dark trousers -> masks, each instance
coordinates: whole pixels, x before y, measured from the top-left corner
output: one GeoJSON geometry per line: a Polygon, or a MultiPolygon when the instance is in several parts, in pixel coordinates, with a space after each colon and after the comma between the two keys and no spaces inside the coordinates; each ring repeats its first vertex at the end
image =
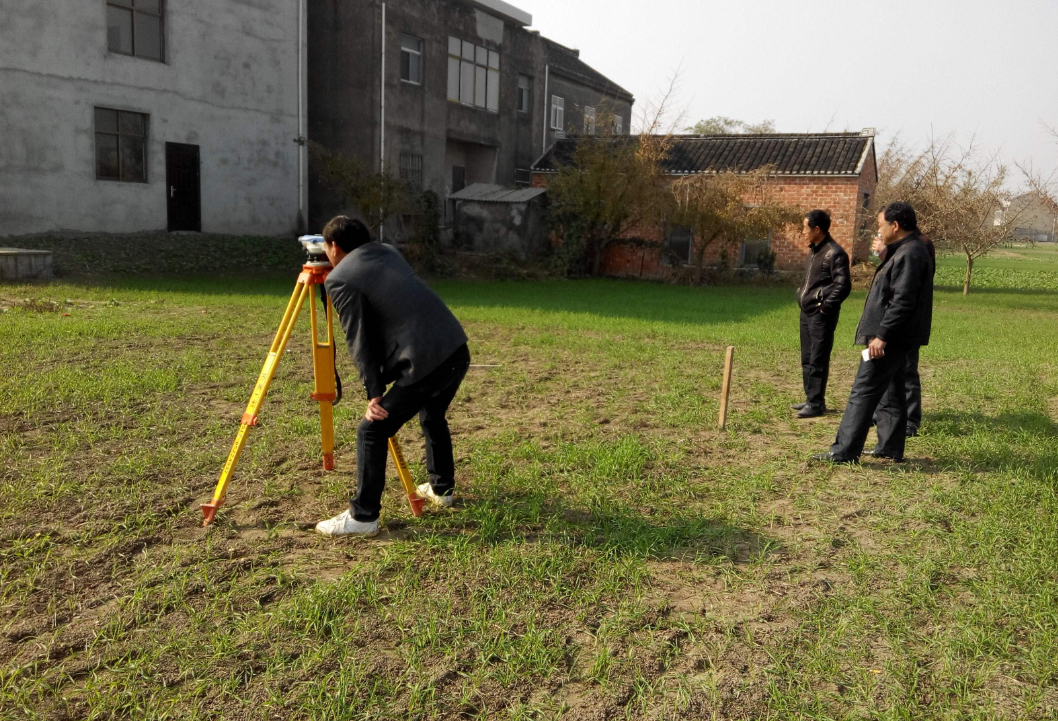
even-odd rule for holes
{"type": "Polygon", "coordinates": [[[907,408],[905,390],[905,380],[908,349],[892,349],[888,346],[884,356],[870,361],[861,361],[835,441],[830,450],[836,461],[855,461],[861,456],[873,417],[877,423],[878,442],[875,452],[898,459],[903,459],[907,424],[907,408]]]}
{"type": "MultiPolygon", "coordinates": [[[[905,369],[905,394],[908,418],[907,422],[908,430],[916,431],[921,427],[922,417],[922,399],[921,380],[919,370],[920,347],[916,347],[908,351],[905,369]]],[[[885,395],[879,405],[886,405],[888,400],[885,395]]],[[[877,411],[874,418],[877,424],[877,411]]]]}
{"type": "Polygon", "coordinates": [[[818,313],[808,314],[802,310],[800,316],[801,361],[803,374],[803,382],[807,408],[821,411],[825,409],[825,395],[828,381],[830,359],[834,341],[834,333],[838,321],[840,310],[827,314],[818,313]]]}
{"type": "Polygon", "coordinates": [[[451,437],[446,416],[447,411],[469,369],[470,357],[468,348],[464,345],[424,379],[410,386],[393,385],[382,399],[381,406],[390,413],[386,420],[375,422],[362,419],[357,432],[357,468],[358,472],[357,495],[350,502],[350,510],[355,520],[371,522],[379,517],[384,486],[389,440],[406,423],[418,414],[425,441],[427,470],[432,488],[439,495],[445,495],[454,489],[454,462],[451,437]]]}

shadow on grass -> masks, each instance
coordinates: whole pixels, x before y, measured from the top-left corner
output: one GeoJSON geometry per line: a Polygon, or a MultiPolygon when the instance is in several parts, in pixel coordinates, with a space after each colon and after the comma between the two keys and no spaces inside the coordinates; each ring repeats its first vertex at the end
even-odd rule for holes
{"type": "Polygon", "coordinates": [[[472,533],[479,542],[490,545],[509,542],[547,540],[597,550],[616,558],[629,557],[663,559],[675,556],[708,563],[726,559],[734,563],[746,563],[781,550],[780,542],[725,522],[688,512],[644,514],[619,502],[599,503],[589,507],[570,504],[562,497],[554,497],[542,492],[525,491],[506,495],[466,500],[457,513],[445,516],[447,524],[432,529],[443,536],[452,533],[472,533]]]}
{"type": "MultiPolygon", "coordinates": [[[[429,281],[446,302],[457,310],[465,308],[576,314],[627,320],[694,325],[734,324],[776,311],[795,313],[796,305],[792,291],[788,287],[732,286],[691,287],[609,279],[518,281],[461,281],[442,279],[429,281]]],[[[152,273],[60,276],[54,282],[82,285],[103,291],[225,296],[273,296],[286,299],[293,290],[301,266],[292,263],[288,274],[272,267],[237,272],[226,269],[215,274],[189,273],[161,275],[152,273]]],[[[51,281],[19,281],[19,285],[31,285],[45,289],[51,281]]]]}
{"type": "Polygon", "coordinates": [[[1045,413],[1026,411],[1002,413],[996,416],[988,416],[982,413],[947,410],[929,415],[929,435],[946,437],[947,441],[941,444],[946,460],[957,463],[968,462],[980,469],[1023,473],[1035,478],[1048,479],[1058,477],[1058,425],[1045,413]]]}
{"type": "Polygon", "coordinates": [[[770,287],[741,285],[700,287],[665,285],[647,282],[609,279],[525,281],[467,283],[441,280],[433,284],[446,301],[456,306],[492,309],[583,314],[607,318],[699,325],[734,324],[775,311],[795,312],[796,304],[792,289],[781,286],[770,287]]]}

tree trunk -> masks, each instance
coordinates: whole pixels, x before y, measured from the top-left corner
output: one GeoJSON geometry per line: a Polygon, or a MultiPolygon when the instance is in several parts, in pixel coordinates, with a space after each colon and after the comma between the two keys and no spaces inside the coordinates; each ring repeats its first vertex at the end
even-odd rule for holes
{"type": "Polygon", "coordinates": [[[595,251],[593,254],[592,263],[592,276],[595,277],[599,276],[602,256],[605,249],[603,242],[599,241],[594,243],[595,251]]]}
{"type": "Polygon", "coordinates": [[[971,278],[974,261],[973,257],[967,252],[967,261],[963,293],[964,296],[968,295],[970,290],[971,278]]]}

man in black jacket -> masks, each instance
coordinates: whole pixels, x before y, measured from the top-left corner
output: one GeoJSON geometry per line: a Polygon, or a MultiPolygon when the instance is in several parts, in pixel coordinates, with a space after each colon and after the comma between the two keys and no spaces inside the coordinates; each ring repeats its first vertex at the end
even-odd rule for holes
{"type": "Polygon", "coordinates": [[[877,423],[878,444],[871,455],[902,462],[906,438],[907,408],[904,384],[908,352],[929,343],[931,328],[933,292],[933,265],[926,246],[919,237],[916,214],[909,204],[896,201],[878,215],[879,236],[887,248],[886,257],[876,271],[856,333],[856,343],[866,345],[867,360],[862,361],[834,443],[829,452],[813,456],[813,460],[846,463],[857,462],[862,452],[874,413],[878,410],[877,423]],[[885,395],[885,404],[879,404],[885,395]]]}
{"type": "MultiPolygon", "coordinates": [[[[905,369],[905,392],[908,416],[906,435],[911,438],[917,435],[922,423],[922,399],[921,378],[919,370],[920,349],[916,347],[908,351],[905,369]]],[[[925,234],[920,234],[920,238],[925,245],[930,256],[934,277],[936,268],[936,255],[935,246],[931,239],[925,234]]],[[[875,240],[873,248],[878,254],[880,263],[884,262],[887,255],[887,247],[879,239],[875,240]]],[[[887,406],[887,396],[883,396],[879,406],[887,406]]],[[[878,414],[876,410],[874,422],[877,423],[878,414]]]]}
{"type": "Polygon", "coordinates": [[[445,508],[453,505],[454,459],[446,413],[470,365],[467,337],[461,325],[439,297],[415,273],[396,249],[373,241],[367,228],[360,222],[340,215],[324,227],[325,251],[334,268],[324,283],[345,331],[348,348],[366,390],[369,404],[357,432],[357,493],[348,510],[317,525],[317,531],[328,536],[360,535],[368,537],[377,535],[389,440],[408,421],[418,413],[426,444],[426,463],[430,481],[418,487],[419,495],[445,508]]]}
{"type": "Polygon", "coordinates": [[[841,305],[851,292],[850,265],[848,255],[829,233],[831,218],[824,210],[813,210],[804,217],[802,235],[808,242],[810,247],[804,281],[799,290],[801,357],[805,402],[792,405],[799,418],[810,418],[824,415],[826,411],[825,396],[835,329],[838,323],[841,305]]]}

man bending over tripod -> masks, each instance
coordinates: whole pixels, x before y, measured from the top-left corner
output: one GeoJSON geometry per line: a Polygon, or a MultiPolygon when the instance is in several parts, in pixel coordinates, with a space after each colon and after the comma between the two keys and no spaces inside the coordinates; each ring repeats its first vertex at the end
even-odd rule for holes
{"type": "Polygon", "coordinates": [[[326,254],[334,268],[324,283],[346,335],[348,349],[366,389],[369,403],[357,430],[357,492],[346,512],[317,524],[316,531],[327,536],[356,535],[370,537],[377,535],[389,440],[408,421],[417,414],[424,434],[429,482],[418,486],[418,495],[447,508],[453,504],[454,460],[446,412],[471,365],[465,330],[441,299],[419,278],[395,248],[373,241],[364,223],[340,215],[329,222],[323,230],[326,254]]]}

